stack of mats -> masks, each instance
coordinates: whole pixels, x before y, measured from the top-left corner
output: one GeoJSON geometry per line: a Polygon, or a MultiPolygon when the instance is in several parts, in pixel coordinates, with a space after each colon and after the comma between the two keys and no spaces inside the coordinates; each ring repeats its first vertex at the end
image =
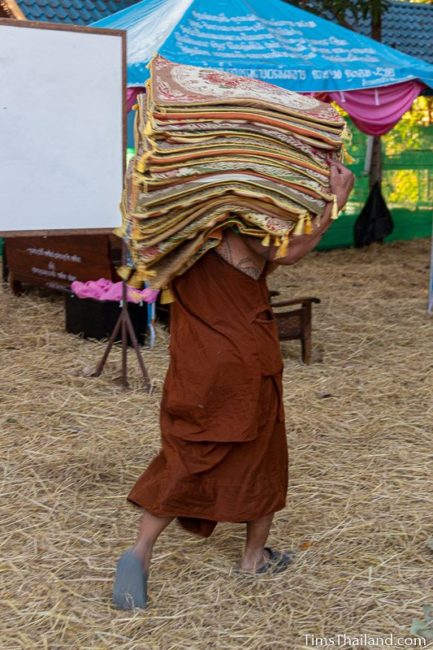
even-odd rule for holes
{"type": "Polygon", "coordinates": [[[122,203],[123,222],[121,233],[128,245],[135,270],[130,283],[137,287],[144,280],[154,289],[166,287],[175,276],[184,272],[206,252],[220,242],[224,229],[231,227],[244,234],[259,237],[265,246],[273,244],[278,247],[277,256],[286,255],[290,235],[310,234],[313,218],[320,218],[328,201],[334,201],[334,217],[337,217],[336,202],[329,185],[329,158],[341,159],[344,120],[332,107],[309,96],[300,95],[263,82],[206,69],[174,64],[158,56],[150,64],[151,75],[145,93],[139,96],[135,126],[136,154],[129,164],[122,203]]]}

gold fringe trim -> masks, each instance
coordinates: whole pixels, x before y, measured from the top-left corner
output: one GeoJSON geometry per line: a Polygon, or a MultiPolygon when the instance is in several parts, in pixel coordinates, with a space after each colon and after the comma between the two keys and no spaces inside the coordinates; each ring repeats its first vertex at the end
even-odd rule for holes
{"type": "Polygon", "coordinates": [[[305,219],[306,215],[304,214],[302,215],[301,215],[294,229],[293,234],[296,236],[300,236],[304,234],[305,219]]]}
{"type": "Polygon", "coordinates": [[[136,163],[135,168],[139,173],[143,173],[146,171],[147,163],[148,158],[150,157],[152,152],[150,151],[145,152],[136,163]]]}
{"type": "Polygon", "coordinates": [[[169,304],[173,302],[175,302],[175,297],[173,293],[169,287],[164,287],[161,292],[160,297],[160,303],[163,304],[169,304]]]}
{"type": "Polygon", "coordinates": [[[117,274],[122,280],[127,281],[130,277],[133,270],[132,268],[125,265],[115,269],[117,274]]]}
{"type": "Polygon", "coordinates": [[[281,243],[275,255],[274,259],[278,259],[283,257],[287,254],[289,242],[289,236],[290,235],[286,234],[281,238],[281,243]]]}
{"type": "Polygon", "coordinates": [[[262,239],[261,243],[264,247],[268,247],[270,246],[271,238],[270,234],[268,234],[262,239]]]}
{"type": "Polygon", "coordinates": [[[136,272],[127,282],[128,286],[132,287],[136,289],[141,289],[143,286],[143,281],[136,272]]]}
{"type": "Polygon", "coordinates": [[[348,151],[346,146],[344,144],[342,149],[343,155],[343,160],[348,164],[352,164],[356,161],[355,160],[348,151]]]}
{"type": "Polygon", "coordinates": [[[353,137],[353,133],[351,129],[350,129],[346,120],[345,119],[343,129],[341,133],[341,139],[350,144],[352,141],[353,137]]]}
{"type": "Polygon", "coordinates": [[[132,276],[128,281],[128,285],[134,288],[138,289],[142,288],[144,282],[151,279],[156,276],[156,271],[142,269],[138,269],[132,276]]]}
{"type": "Polygon", "coordinates": [[[309,213],[306,217],[304,229],[304,234],[309,235],[311,235],[313,231],[313,229],[311,217],[309,213]]]}

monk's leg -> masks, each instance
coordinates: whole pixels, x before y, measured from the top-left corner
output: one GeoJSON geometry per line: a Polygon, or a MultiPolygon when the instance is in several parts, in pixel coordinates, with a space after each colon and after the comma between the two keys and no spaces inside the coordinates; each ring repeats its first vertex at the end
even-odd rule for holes
{"type": "Polygon", "coordinates": [[[256,520],[247,523],[247,529],[245,549],[238,568],[247,571],[256,571],[260,566],[264,564],[266,560],[264,548],[267,540],[274,515],[272,513],[256,520]]]}
{"type": "Polygon", "coordinates": [[[172,521],[174,517],[158,517],[144,510],[140,523],[137,539],[133,548],[134,553],[139,556],[143,564],[144,571],[148,574],[154,544],[161,533],[172,521]]]}
{"type": "Polygon", "coordinates": [[[117,563],[112,599],[113,604],[119,609],[128,610],[135,608],[145,608],[147,604],[147,583],[151,557],[154,544],[160,533],[169,525],[173,518],[169,517],[163,518],[157,517],[144,510],[136,542],[133,548],[126,551],[121,555],[117,563]]]}

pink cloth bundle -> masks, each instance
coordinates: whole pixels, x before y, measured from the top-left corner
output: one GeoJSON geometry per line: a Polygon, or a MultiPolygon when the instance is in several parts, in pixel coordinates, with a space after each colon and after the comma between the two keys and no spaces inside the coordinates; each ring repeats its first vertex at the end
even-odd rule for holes
{"type": "MultiPolygon", "coordinates": [[[[109,280],[102,278],[96,281],[90,281],[84,282],[76,281],[72,282],[71,287],[72,292],[79,298],[90,298],[102,301],[122,301],[122,282],[118,282],[114,283],[109,280]]],[[[127,286],[127,301],[135,303],[145,302],[148,303],[154,303],[158,297],[159,291],[148,288],[140,290],[127,286]]]]}

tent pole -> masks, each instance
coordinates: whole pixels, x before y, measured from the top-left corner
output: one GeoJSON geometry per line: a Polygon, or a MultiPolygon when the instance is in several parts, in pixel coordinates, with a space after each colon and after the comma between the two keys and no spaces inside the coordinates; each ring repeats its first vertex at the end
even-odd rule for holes
{"type": "MultiPolygon", "coordinates": [[[[382,176],[382,165],[381,144],[381,140],[380,136],[374,136],[372,148],[372,156],[369,180],[370,190],[377,182],[381,186],[382,176]]],[[[381,0],[373,0],[370,10],[371,14],[371,35],[374,40],[381,42],[382,40],[382,4],[381,0]]]]}
{"type": "Polygon", "coordinates": [[[372,165],[372,161],[373,147],[374,137],[370,135],[367,137],[366,148],[365,160],[364,167],[364,173],[365,175],[369,175],[371,170],[372,165]]]}
{"type": "Polygon", "coordinates": [[[381,184],[382,178],[382,163],[381,140],[380,136],[373,136],[372,146],[371,157],[369,173],[369,183],[370,189],[377,183],[381,184]]]}

